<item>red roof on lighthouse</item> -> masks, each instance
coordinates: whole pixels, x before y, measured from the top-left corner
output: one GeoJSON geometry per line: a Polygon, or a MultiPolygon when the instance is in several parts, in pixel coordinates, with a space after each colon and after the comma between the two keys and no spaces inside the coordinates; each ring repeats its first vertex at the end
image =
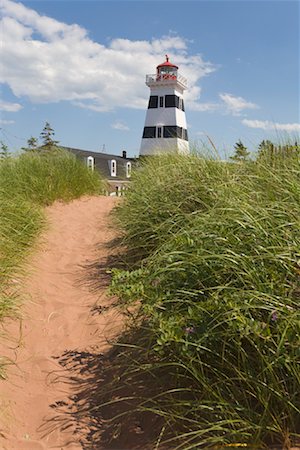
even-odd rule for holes
{"type": "Polygon", "coordinates": [[[163,63],[157,66],[157,70],[158,69],[162,67],[172,67],[178,69],[178,66],[175,65],[170,62],[169,59],[168,55],[166,55],[166,61],[163,63]]]}

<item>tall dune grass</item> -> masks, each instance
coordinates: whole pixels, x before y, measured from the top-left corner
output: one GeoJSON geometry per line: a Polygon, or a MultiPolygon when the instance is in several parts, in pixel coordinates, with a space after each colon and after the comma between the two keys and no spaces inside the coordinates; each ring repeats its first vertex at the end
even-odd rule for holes
{"type": "Polygon", "coordinates": [[[132,186],[124,202],[118,206],[116,212],[124,238],[124,246],[135,258],[128,260],[128,270],[113,270],[112,290],[126,304],[136,304],[137,316],[150,337],[147,342],[135,343],[149,355],[146,364],[132,366],[132,373],[150,370],[158,380],[160,370],[168,370],[165,388],[156,398],[145,400],[141,409],[151,411],[165,418],[166,426],[177,429],[179,434],[164,444],[174,448],[187,449],[237,444],[262,449],[277,444],[286,449],[299,439],[300,389],[299,351],[300,319],[299,309],[300,289],[300,167],[299,153],[270,160],[266,157],[257,162],[242,163],[226,163],[207,158],[171,156],[149,159],[134,176],[132,186]]]}
{"type": "MultiPolygon", "coordinates": [[[[10,316],[14,317],[17,313],[17,300],[13,280],[21,271],[24,266],[24,262],[44,224],[42,206],[51,204],[55,200],[67,201],[85,194],[99,194],[104,188],[104,182],[97,173],[91,172],[79,161],[73,156],[59,149],[45,154],[32,152],[15,157],[11,157],[0,160],[0,321],[5,317],[10,316]]],[[[3,376],[0,363],[0,376],[3,376]]]]}
{"type": "Polygon", "coordinates": [[[5,195],[12,198],[19,195],[25,199],[40,205],[47,205],[58,199],[68,201],[88,193],[99,193],[103,190],[105,186],[98,173],[87,170],[83,163],[78,160],[72,154],[56,148],[46,153],[34,152],[23,154],[16,158],[8,158],[2,161],[0,177],[0,187],[5,191],[5,195]]]}

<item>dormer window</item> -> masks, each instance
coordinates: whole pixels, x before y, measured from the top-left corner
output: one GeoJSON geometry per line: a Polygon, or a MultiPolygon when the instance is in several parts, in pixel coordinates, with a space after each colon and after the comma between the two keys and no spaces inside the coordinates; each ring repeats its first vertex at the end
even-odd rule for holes
{"type": "Polygon", "coordinates": [[[129,178],[131,177],[131,171],[132,167],[131,166],[131,162],[127,162],[126,165],[126,177],[129,178]]]}
{"type": "Polygon", "coordinates": [[[94,171],[94,164],[95,162],[94,157],[90,156],[88,156],[87,159],[87,165],[88,169],[91,169],[89,170],[94,171]]]}
{"type": "Polygon", "coordinates": [[[110,165],[110,169],[111,175],[112,177],[116,177],[117,173],[117,165],[116,160],[112,159],[114,160],[111,160],[110,165]]]}

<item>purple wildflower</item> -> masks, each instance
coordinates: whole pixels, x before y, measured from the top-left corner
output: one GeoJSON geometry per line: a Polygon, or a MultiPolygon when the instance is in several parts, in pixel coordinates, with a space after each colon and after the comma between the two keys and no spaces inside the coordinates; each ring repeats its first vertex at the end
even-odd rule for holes
{"type": "Polygon", "coordinates": [[[194,326],[189,326],[185,328],[185,333],[187,334],[191,334],[195,333],[195,329],[194,326]]]}
{"type": "Polygon", "coordinates": [[[276,311],[274,311],[271,316],[271,320],[275,322],[276,321],[278,320],[278,315],[276,311]]]}

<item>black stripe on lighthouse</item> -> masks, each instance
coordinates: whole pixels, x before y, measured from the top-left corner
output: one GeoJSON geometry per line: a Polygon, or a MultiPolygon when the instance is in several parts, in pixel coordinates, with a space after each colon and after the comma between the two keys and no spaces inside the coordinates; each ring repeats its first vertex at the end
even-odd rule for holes
{"type": "Polygon", "coordinates": [[[163,128],[163,138],[177,138],[182,139],[188,141],[188,134],[186,129],[181,127],[172,125],[173,126],[167,125],[169,126],[158,127],[152,126],[148,127],[144,127],[143,134],[143,139],[148,138],[160,138],[161,136],[161,130],[159,133],[158,128],[163,128]]]}

